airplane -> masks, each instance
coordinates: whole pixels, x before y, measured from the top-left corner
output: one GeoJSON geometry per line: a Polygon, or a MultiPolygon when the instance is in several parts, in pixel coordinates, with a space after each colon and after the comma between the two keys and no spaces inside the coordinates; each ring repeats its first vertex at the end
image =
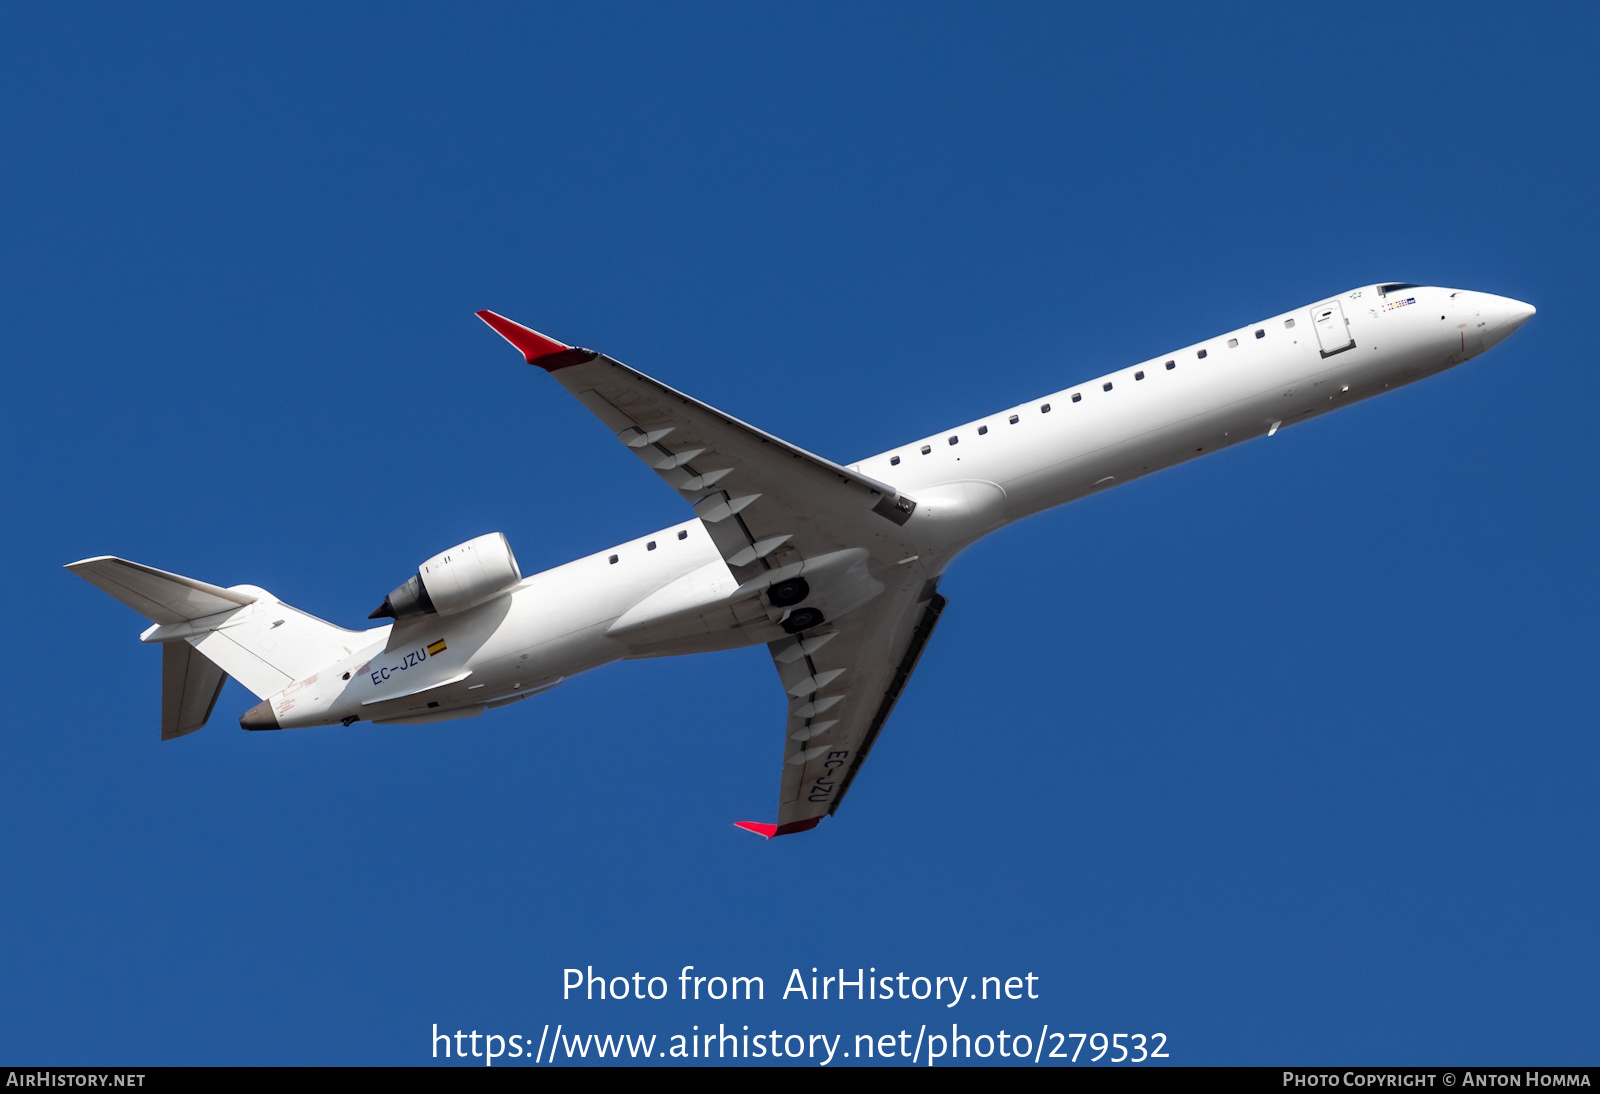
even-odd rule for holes
{"type": "Polygon", "coordinates": [[[503,533],[481,535],[428,559],[371,613],[372,629],[351,630],[317,619],[253,585],[218,586],[110,556],[85,559],[65,567],[151,620],[140,640],[163,646],[161,738],[171,740],[204,727],[229,675],[262,700],[238,719],[246,731],[278,730],[336,724],[413,725],[470,717],[526,699],[607,662],[768,645],[786,701],[776,820],[737,825],[767,838],[806,831],[837,811],[883,729],[946,606],[939,581],[958,552],[1006,524],[1334,410],[1461,364],[1503,341],[1536,313],[1532,305],[1489,293],[1398,283],[1367,284],[845,465],[803,450],[592,350],[564,344],[488,310],[476,315],[577,399],[633,454],[688,502],[693,514],[680,523],[525,578],[503,533]]]}

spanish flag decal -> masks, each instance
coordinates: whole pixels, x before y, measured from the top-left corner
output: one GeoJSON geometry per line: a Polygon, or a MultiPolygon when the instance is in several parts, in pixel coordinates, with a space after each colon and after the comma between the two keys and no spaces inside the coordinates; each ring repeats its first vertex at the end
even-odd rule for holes
{"type": "Polygon", "coordinates": [[[448,649],[444,640],[439,640],[427,646],[427,652],[429,656],[437,656],[448,649]]]}

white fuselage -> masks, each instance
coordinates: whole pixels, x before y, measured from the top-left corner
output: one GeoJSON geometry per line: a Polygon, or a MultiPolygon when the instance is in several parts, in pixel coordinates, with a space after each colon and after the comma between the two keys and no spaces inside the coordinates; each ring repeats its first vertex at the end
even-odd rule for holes
{"type": "MultiPolygon", "coordinates": [[[[1267,319],[869,457],[850,467],[916,500],[916,511],[904,528],[917,550],[905,563],[936,579],[960,550],[1007,523],[1428,376],[1475,356],[1512,333],[1533,311],[1517,301],[1482,293],[1417,286],[1382,293],[1370,285],[1267,319]]],[[[619,659],[710,651],[772,641],[784,634],[765,614],[730,599],[737,585],[700,521],[692,519],[524,579],[509,595],[458,615],[411,620],[366,632],[371,642],[357,654],[287,689],[272,702],[284,727],[362,720],[409,723],[467,716],[526,697],[579,672],[619,659]],[[427,648],[440,640],[446,650],[430,657],[427,648]]]]}

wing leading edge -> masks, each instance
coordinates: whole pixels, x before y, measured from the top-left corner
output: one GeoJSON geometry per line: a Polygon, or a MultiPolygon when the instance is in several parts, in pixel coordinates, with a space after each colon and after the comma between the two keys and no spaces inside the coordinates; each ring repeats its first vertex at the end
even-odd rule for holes
{"type": "Polygon", "coordinates": [[[515,346],[530,363],[544,368],[612,431],[632,453],[691,503],[735,577],[742,583],[774,584],[800,574],[799,562],[862,547],[874,555],[904,557],[902,528],[916,505],[889,486],[776,438],[594,351],[570,347],[487,310],[477,315],[515,346]]]}

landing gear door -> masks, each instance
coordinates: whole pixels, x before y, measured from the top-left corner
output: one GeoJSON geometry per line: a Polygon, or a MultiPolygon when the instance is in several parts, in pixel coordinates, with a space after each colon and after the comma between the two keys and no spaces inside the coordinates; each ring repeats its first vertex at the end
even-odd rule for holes
{"type": "Polygon", "coordinates": [[[1326,358],[1353,347],[1354,341],[1343,313],[1340,301],[1335,299],[1311,308],[1322,357],[1326,358]]]}

